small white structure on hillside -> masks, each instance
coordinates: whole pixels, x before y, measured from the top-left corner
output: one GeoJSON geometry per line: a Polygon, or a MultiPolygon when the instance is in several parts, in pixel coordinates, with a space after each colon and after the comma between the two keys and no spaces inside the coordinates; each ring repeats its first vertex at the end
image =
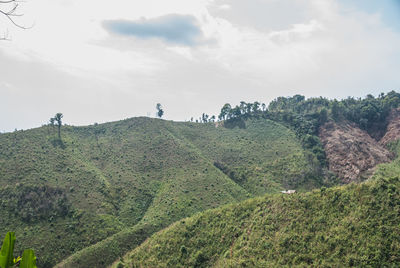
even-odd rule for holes
{"type": "Polygon", "coordinates": [[[291,194],[296,193],[296,190],[287,190],[285,191],[281,191],[281,193],[286,194],[291,194]]]}

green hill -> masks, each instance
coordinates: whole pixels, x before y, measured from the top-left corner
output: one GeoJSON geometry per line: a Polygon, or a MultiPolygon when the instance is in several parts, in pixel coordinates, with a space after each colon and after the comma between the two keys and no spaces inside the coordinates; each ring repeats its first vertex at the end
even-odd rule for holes
{"type": "MultiPolygon", "coordinates": [[[[301,205],[301,198],[311,198],[315,193],[290,197],[279,197],[272,195],[283,189],[296,189],[300,193],[324,186],[330,186],[346,181],[333,174],[336,159],[346,155],[346,151],[356,147],[360,149],[351,160],[341,159],[360,167],[358,180],[364,180],[374,169],[375,163],[390,161],[389,156],[383,161],[371,161],[370,146],[357,146],[366,142],[359,137],[373,137],[377,142],[383,137],[385,145],[398,139],[397,123],[400,119],[396,112],[400,106],[400,94],[393,91],[376,97],[369,95],[363,99],[348,98],[340,101],[321,98],[306,99],[302,96],[280,97],[268,104],[242,102],[234,107],[229,104],[223,106],[218,122],[209,122],[209,115],[203,114],[202,123],[176,122],[146,118],[135,118],[98,125],[82,127],[62,126],[60,141],[56,130],[51,125],[31,130],[0,134],[0,204],[3,213],[0,222],[0,232],[13,231],[17,233],[21,248],[33,248],[39,257],[39,267],[50,267],[58,263],[58,267],[104,267],[138,246],[152,234],[181,219],[206,210],[268,194],[267,199],[292,198],[301,205]],[[320,130],[330,122],[340,126],[348,122],[363,135],[356,136],[344,144],[343,149],[333,155],[326,151],[327,142],[322,140],[320,130]],[[368,156],[359,159],[359,154],[368,156]]],[[[382,178],[398,176],[398,170],[387,164],[390,168],[377,170],[382,178]]],[[[353,187],[326,191],[347,191],[353,187]]],[[[292,207],[293,216],[300,208],[292,207]]],[[[352,169],[345,163],[345,169],[352,169]]]]}
{"type": "Polygon", "coordinates": [[[369,181],[358,185],[352,184],[346,186],[316,190],[307,193],[290,195],[272,194],[200,213],[192,217],[181,220],[168,228],[157,233],[125,257],[123,261],[118,263],[115,267],[279,267],[306,266],[329,267],[357,266],[362,267],[396,267],[400,262],[400,180],[398,173],[398,159],[396,163],[382,165],[374,177],[369,181]],[[397,173],[395,177],[385,177],[393,172],[397,173]]]}
{"type": "Polygon", "coordinates": [[[305,150],[293,131],[278,123],[265,119],[248,119],[239,127],[218,127],[214,124],[181,123],[147,118],[134,118],[121,121],[84,127],[63,126],[61,131],[62,143],[57,139],[56,130],[50,126],[0,135],[0,202],[3,214],[0,220],[0,232],[16,231],[22,248],[32,247],[39,257],[40,267],[50,267],[73,253],[78,252],[62,264],[71,267],[96,267],[108,264],[139,244],[152,233],[180,219],[204,210],[239,201],[255,196],[288,188],[307,190],[323,185],[321,170],[311,152],[305,150]]]}

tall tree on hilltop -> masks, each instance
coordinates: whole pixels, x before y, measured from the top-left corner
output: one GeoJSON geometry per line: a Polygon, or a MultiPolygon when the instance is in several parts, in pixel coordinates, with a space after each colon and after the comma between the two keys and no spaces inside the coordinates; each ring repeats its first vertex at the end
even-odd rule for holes
{"type": "Polygon", "coordinates": [[[220,113],[218,117],[220,120],[224,120],[227,119],[228,114],[230,114],[231,110],[232,109],[230,104],[228,103],[226,104],[222,107],[222,108],[220,113]]]}
{"type": "Polygon", "coordinates": [[[50,121],[50,125],[52,126],[52,128],[54,132],[55,119],[53,116],[51,119],[50,117],[49,123],[50,121]]]}
{"type": "Polygon", "coordinates": [[[253,103],[253,113],[255,113],[255,114],[259,111],[260,103],[256,101],[256,102],[253,103]]]}
{"type": "Polygon", "coordinates": [[[240,103],[240,107],[239,105],[241,112],[241,114],[244,114],[242,115],[246,114],[246,102],[242,101],[240,103]]]}
{"type": "Polygon", "coordinates": [[[164,113],[164,112],[160,103],[157,103],[156,106],[157,111],[156,115],[160,118],[162,118],[162,117],[164,113]]]}
{"type": "Polygon", "coordinates": [[[230,117],[240,117],[241,115],[241,110],[239,106],[235,106],[231,111],[232,116],[230,117]]]}
{"type": "Polygon", "coordinates": [[[203,112],[201,119],[203,123],[207,123],[208,121],[209,115],[204,113],[203,112]]]}
{"type": "Polygon", "coordinates": [[[265,112],[266,110],[266,104],[264,103],[261,104],[262,107],[262,111],[265,112]]]}
{"type": "Polygon", "coordinates": [[[250,116],[252,112],[253,104],[251,103],[246,103],[246,114],[248,114],[250,116]]]}
{"type": "Polygon", "coordinates": [[[63,114],[61,113],[57,113],[54,118],[54,119],[57,123],[58,131],[58,137],[60,141],[61,139],[61,129],[63,114]]]}

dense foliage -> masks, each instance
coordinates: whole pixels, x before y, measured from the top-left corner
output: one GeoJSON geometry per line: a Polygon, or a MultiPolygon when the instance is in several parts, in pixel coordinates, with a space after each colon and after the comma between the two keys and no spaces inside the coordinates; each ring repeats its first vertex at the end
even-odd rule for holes
{"type": "Polygon", "coordinates": [[[10,214],[20,217],[22,221],[27,223],[42,220],[46,220],[55,217],[63,217],[71,213],[70,206],[66,193],[60,188],[56,188],[46,185],[38,186],[40,185],[17,185],[14,187],[7,186],[0,189],[0,206],[10,214]]]}
{"type": "Polygon", "coordinates": [[[386,128],[386,124],[385,119],[393,108],[399,107],[400,103],[400,94],[394,91],[392,91],[386,94],[382,93],[377,97],[368,94],[365,98],[359,98],[349,97],[340,101],[335,99],[331,100],[322,97],[306,99],[303,95],[295,95],[292,97],[278,97],[267,106],[258,102],[250,103],[243,102],[233,107],[229,104],[225,104],[221,109],[221,114],[217,117],[221,120],[228,120],[236,118],[264,117],[275,121],[286,122],[289,127],[294,129],[299,136],[317,134],[319,126],[330,119],[337,120],[341,120],[346,119],[359,125],[362,129],[366,130],[373,136],[382,135],[381,130],[386,128]]]}
{"type": "Polygon", "coordinates": [[[154,235],[147,241],[118,263],[119,267],[256,267],[299,266],[336,267],[342,266],[389,267],[400,263],[400,180],[398,176],[385,178],[379,176],[372,181],[357,185],[353,184],[337,188],[324,188],[304,194],[281,195],[276,194],[250,200],[237,204],[201,213],[191,218],[185,219],[154,235]]]}
{"type": "Polygon", "coordinates": [[[377,139],[381,138],[385,132],[387,124],[386,119],[392,109],[400,106],[400,94],[394,91],[392,91],[386,94],[382,93],[376,98],[372,95],[368,95],[364,98],[356,98],[350,97],[339,101],[335,99],[331,100],[320,97],[307,99],[301,95],[295,95],[292,97],[279,97],[271,102],[267,107],[264,103],[260,104],[259,102],[247,103],[243,101],[238,105],[232,106],[228,103],[223,106],[218,117],[221,120],[225,120],[224,124],[228,127],[241,127],[246,119],[263,117],[283,124],[294,131],[305,149],[320,162],[320,169],[323,169],[327,163],[324,149],[318,137],[319,127],[329,120],[336,120],[334,121],[347,120],[356,123],[360,128],[365,130],[373,137],[377,139]]]}

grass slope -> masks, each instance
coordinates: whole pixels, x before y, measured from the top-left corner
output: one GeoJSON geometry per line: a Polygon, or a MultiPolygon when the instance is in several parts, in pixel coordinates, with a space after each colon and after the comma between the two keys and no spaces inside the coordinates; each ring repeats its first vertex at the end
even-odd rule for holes
{"type": "MultiPolygon", "coordinates": [[[[339,267],[344,266],[381,267],[398,266],[400,262],[400,180],[397,173],[396,177],[383,178],[378,173],[373,180],[359,185],[352,184],[344,187],[324,188],[303,194],[285,195],[274,194],[249,200],[236,204],[200,213],[190,218],[186,218],[155,234],[139,247],[125,257],[123,261],[118,263],[114,267],[273,267],[282,266],[287,267],[298,266],[339,267]]],[[[384,169],[391,169],[387,164],[384,169]]]]}
{"type": "Polygon", "coordinates": [[[216,127],[212,124],[179,123],[147,118],[134,118],[121,121],[85,127],[62,127],[62,144],[56,140],[56,130],[48,126],[26,131],[20,131],[0,135],[0,200],[3,216],[0,220],[0,232],[16,231],[21,248],[31,247],[36,250],[41,267],[50,267],[70,254],[79,252],[63,262],[66,267],[99,267],[109,264],[128,250],[136,246],[152,233],[180,219],[201,211],[269,192],[274,192],[289,187],[307,190],[322,185],[319,177],[307,176],[313,173],[313,164],[292,131],[279,124],[263,119],[246,121],[246,129],[216,127]],[[91,245],[95,245],[80,252],[79,251],[91,245]]]}
{"type": "Polygon", "coordinates": [[[229,177],[251,193],[255,195],[263,194],[267,192],[275,192],[284,188],[303,188],[307,190],[320,183],[310,179],[312,176],[314,180],[322,179],[314,177],[314,171],[293,132],[288,130],[280,124],[269,120],[261,119],[254,119],[246,121],[246,129],[234,128],[236,129],[230,129],[222,127],[215,128],[214,124],[208,124],[204,126],[201,124],[191,124],[189,128],[186,124],[181,124],[170,130],[176,135],[194,145],[208,159],[213,160],[215,164],[222,168],[229,177]]]}

